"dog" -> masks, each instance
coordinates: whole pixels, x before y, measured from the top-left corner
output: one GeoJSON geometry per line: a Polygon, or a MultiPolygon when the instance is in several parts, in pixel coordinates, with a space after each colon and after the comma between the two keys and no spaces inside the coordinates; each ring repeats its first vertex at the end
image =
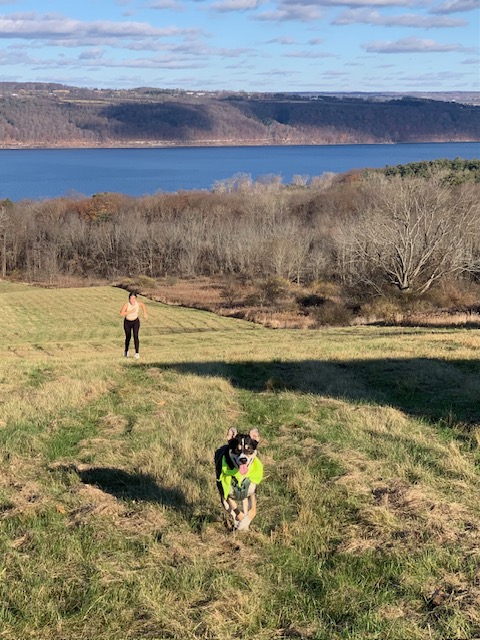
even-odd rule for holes
{"type": "Polygon", "coordinates": [[[236,428],[232,427],[227,432],[227,444],[219,448],[215,453],[215,464],[217,485],[220,495],[222,504],[227,513],[233,518],[233,529],[238,531],[247,530],[256,514],[256,487],[263,479],[263,465],[257,456],[257,448],[260,438],[258,429],[252,429],[248,434],[238,433],[236,428]]]}

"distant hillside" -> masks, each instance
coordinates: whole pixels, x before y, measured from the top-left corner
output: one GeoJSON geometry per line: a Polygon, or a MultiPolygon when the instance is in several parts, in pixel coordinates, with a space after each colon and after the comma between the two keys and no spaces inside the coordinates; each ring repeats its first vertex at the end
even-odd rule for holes
{"type": "Polygon", "coordinates": [[[144,146],[152,145],[304,144],[480,141],[480,106],[407,96],[381,101],[373,97],[331,96],[320,94],[252,94],[217,92],[213,93],[159,90],[146,88],[126,91],[118,90],[91,90],[52,84],[24,84],[0,83],[0,146],[4,148],[19,147],[144,146]]]}

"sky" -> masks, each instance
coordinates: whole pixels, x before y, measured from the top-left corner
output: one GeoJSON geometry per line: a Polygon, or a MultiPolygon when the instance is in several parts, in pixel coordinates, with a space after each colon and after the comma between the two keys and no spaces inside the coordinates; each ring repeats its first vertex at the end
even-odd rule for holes
{"type": "Polygon", "coordinates": [[[480,0],[0,0],[0,82],[54,82],[82,87],[126,89],[144,86],[187,90],[365,92],[392,91],[480,91],[480,0]]]}

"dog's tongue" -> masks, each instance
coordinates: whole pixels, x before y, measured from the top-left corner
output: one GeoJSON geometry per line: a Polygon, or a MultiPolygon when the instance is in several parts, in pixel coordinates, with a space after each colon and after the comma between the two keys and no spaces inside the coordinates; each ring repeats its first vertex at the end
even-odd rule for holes
{"type": "Polygon", "coordinates": [[[248,465],[246,464],[241,464],[239,467],[239,473],[244,476],[247,475],[248,471],[248,465]]]}

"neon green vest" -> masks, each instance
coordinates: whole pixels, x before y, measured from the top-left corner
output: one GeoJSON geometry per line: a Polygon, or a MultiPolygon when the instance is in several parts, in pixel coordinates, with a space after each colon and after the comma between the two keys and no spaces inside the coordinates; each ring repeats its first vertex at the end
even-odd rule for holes
{"type": "Polygon", "coordinates": [[[233,478],[235,478],[237,485],[241,486],[244,479],[247,478],[252,482],[258,485],[263,480],[263,465],[259,459],[256,456],[250,465],[249,465],[247,474],[244,476],[240,474],[237,468],[231,469],[228,465],[224,456],[222,459],[222,466],[219,480],[222,486],[224,498],[227,499],[229,495],[233,478]]]}

